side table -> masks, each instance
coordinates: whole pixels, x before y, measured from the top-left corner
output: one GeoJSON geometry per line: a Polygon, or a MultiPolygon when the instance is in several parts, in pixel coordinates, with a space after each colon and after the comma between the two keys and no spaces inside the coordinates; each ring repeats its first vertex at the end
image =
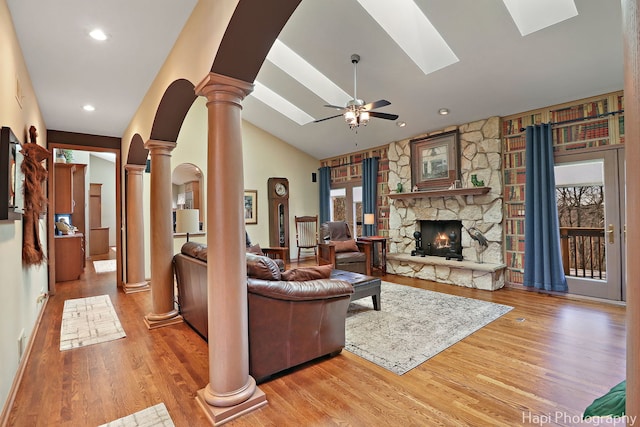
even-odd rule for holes
{"type": "Polygon", "coordinates": [[[282,259],[286,264],[289,260],[289,247],[265,247],[261,248],[262,252],[268,257],[274,259],[282,259]]]}
{"type": "Polygon", "coordinates": [[[372,257],[372,267],[376,268],[382,272],[382,273],[386,274],[386,242],[389,237],[381,236],[363,236],[358,238],[358,240],[366,242],[371,242],[375,254],[376,243],[379,243],[381,247],[379,265],[375,266],[375,256],[372,257]]]}

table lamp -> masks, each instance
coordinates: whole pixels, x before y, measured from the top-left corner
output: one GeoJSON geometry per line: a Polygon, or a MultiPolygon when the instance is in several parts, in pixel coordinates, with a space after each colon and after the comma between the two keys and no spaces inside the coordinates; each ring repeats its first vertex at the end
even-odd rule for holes
{"type": "Polygon", "coordinates": [[[365,213],[364,216],[364,224],[367,225],[374,225],[375,223],[375,214],[371,213],[365,213]]]}
{"type": "Polygon", "coordinates": [[[177,209],[176,212],[176,233],[186,233],[187,241],[188,242],[190,233],[196,233],[200,231],[199,224],[199,209],[177,209]]]}

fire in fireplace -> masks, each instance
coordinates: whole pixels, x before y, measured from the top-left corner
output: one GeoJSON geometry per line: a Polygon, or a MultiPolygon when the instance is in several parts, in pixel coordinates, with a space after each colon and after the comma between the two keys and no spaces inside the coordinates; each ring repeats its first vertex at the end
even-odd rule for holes
{"type": "Polygon", "coordinates": [[[458,220],[424,220],[419,221],[420,227],[422,252],[426,255],[440,256],[448,259],[454,258],[462,261],[462,247],[461,242],[462,222],[458,220]]]}

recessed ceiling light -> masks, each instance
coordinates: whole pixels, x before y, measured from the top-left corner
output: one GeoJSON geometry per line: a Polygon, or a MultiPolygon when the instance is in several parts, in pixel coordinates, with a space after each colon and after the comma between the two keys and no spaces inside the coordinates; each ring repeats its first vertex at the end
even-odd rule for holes
{"type": "Polygon", "coordinates": [[[83,108],[84,110],[90,112],[95,111],[95,107],[93,105],[87,104],[83,106],[83,108]]]}
{"type": "Polygon", "coordinates": [[[396,125],[399,127],[404,127],[406,126],[406,122],[402,121],[398,121],[397,123],[396,121],[396,125]]]}
{"type": "Polygon", "coordinates": [[[100,29],[93,29],[89,34],[92,38],[99,41],[103,41],[107,40],[108,36],[100,29]]]}
{"type": "Polygon", "coordinates": [[[446,108],[441,108],[438,110],[438,114],[443,115],[447,115],[449,114],[449,110],[446,108]]]}

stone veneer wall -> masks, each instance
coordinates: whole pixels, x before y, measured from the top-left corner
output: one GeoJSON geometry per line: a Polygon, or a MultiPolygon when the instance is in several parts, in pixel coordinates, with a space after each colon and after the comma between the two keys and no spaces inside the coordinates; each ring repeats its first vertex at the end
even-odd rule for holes
{"type": "MultiPolygon", "coordinates": [[[[463,187],[471,187],[471,175],[476,174],[491,190],[486,195],[474,196],[395,199],[389,202],[389,233],[390,241],[389,254],[408,254],[415,248],[414,231],[419,229],[417,220],[461,220],[463,225],[462,238],[463,255],[465,260],[476,261],[476,250],[466,229],[477,227],[487,238],[490,244],[483,254],[484,263],[503,264],[503,199],[501,143],[500,134],[500,117],[492,117],[487,119],[448,128],[442,131],[428,134],[430,136],[458,129],[461,155],[460,170],[463,187]]],[[[410,139],[391,143],[388,152],[389,165],[388,188],[395,189],[400,181],[405,189],[411,188],[411,164],[410,139]]],[[[397,274],[421,276],[435,276],[435,274],[413,272],[406,268],[398,270],[395,263],[389,262],[388,268],[397,274]]],[[[421,264],[413,269],[429,268],[421,264]]],[[[442,276],[444,282],[451,283],[442,276]]],[[[438,277],[443,275],[439,271],[438,277]]]]}

